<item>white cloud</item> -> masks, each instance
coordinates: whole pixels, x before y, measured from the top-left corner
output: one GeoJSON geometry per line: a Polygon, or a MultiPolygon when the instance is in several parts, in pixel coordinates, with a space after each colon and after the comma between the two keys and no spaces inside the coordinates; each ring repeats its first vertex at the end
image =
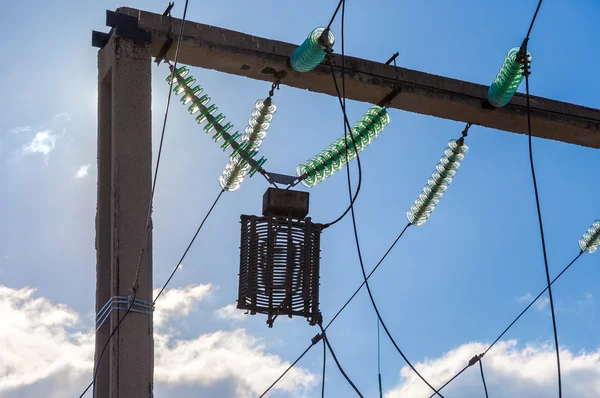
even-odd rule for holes
{"type": "Polygon", "coordinates": [[[52,134],[51,130],[44,130],[37,133],[31,142],[23,146],[23,153],[24,155],[39,153],[47,156],[55,149],[56,143],[56,135],[52,134]]]}
{"type": "MultiPolygon", "coordinates": [[[[65,305],[55,304],[44,298],[34,298],[35,290],[30,288],[14,289],[0,285],[0,370],[0,396],[4,398],[31,396],[63,397],[72,395],[83,390],[90,380],[93,366],[94,338],[92,331],[83,330],[79,315],[65,305]]],[[[243,329],[208,333],[189,339],[179,339],[168,332],[163,332],[155,328],[155,383],[172,387],[192,385],[204,387],[226,382],[234,387],[236,397],[256,396],[290,365],[275,355],[267,353],[263,343],[243,329]]],[[[157,304],[155,315],[159,325],[174,317],[188,314],[192,311],[194,303],[207,297],[212,287],[208,284],[166,291],[157,304]]],[[[293,393],[302,392],[316,384],[316,377],[301,367],[295,367],[276,385],[275,390],[293,393]]]]}
{"type": "Polygon", "coordinates": [[[72,330],[79,324],[79,316],[66,306],[54,304],[43,298],[33,298],[35,290],[30,288],[12,289],[0,285],[0,313],[2,317],[0,325],[0,392],[17,388],[64,372],[73,373],[90,372],[92,368],[93,354],[93,333],[72,330]]]}
{"type": "MultiPolygon", "coordinates": [[[[540,297],[535,303],[533,306],[538,310],[541,311],[545,310],[549,305],[549,298],[547,297],[540,297]]],[[[528,293],[523,296],[518,297],[518,300],[524,303],[529,304],[534,298],[530,292],[526,292],[528,293]]]]}
{"type": "MultiPolygon", "coordinates": [[[[207,297],[212,288],[211,284],[205,284],[201,285],[190,285],[181,289],[174,289],[166,290],[162,293],[158,303],[155,308],[154,313],[154,327],[160,327],[168,320],[176,316],[184,316],[189,314],[194,308],[195,303],[202,300],[207,297]]],[[[154,289],[153,296],[155,298],[161,289],[154,289]]]]}
{"type": "MultiPolygon", "coordinates": [[[[484,372],[489,393],[496,398],[529,397],[548,397],[557,395],[557,376],[555,351],[552,345],[537,344],[519,347],[514,339],[506,342],[499,342],[483,359],[484,372]]],[[[600,397],[600,350],[590,353],[574,353],[567,349],[561,349],[561,359],[562,381],[564,396],[583,398],[600,397]]],[[[487,348],[486,344],[473,342],[462,345],[438,358],[415,364],[417,369],[433,386],[441,386],[463,368],[473,356],[482,352],[487,348]]],[[[480,398],[484,393],[478,365],[474,365],[443,390],[445,396],[459,396],[463,398],[480,398]]],[[[410,397],[429,397],[432,391],[405,365],[400,372],[400,383],[386,393],[385,398],[410,397]]]]}
{"type": "Polygon", "coordinates": [[[81,179],[87,177],[88,175],[89,169],[91,166],[91,164],[86,164],[88,165],[83,165],[79,167],[75,174],[75,178],[77,179],[81,179]]]}
{"type": "Polygon", "coordinates": [[[239,321],[245,319],[247,315],[245,315],[243,311],[236,308],[236,303],[232,303],[215,311],[218,317],[222,319],[227,319],[239,321]]]}
{"type": "MultiPolygon", "coordinates": [[[[157,381],[171,385],[188,384],[206,386],[221,381],[231,380],[236,384],[236,397],[254,397],[263,392],[289,365],[277,356],[265,353],[265,346],[257,339],[248,334],[243,328],[232,331],[221,331],[204,335],[192,340],[182,340],[174,342],[167,336],[155,336],[156,352],[156,366],[155,377],[157,381]]],[[[294,367],[275,387],[275,389],[291,392],[299,392],[317,384],[316,377],[304,369],[294,367]]]]}

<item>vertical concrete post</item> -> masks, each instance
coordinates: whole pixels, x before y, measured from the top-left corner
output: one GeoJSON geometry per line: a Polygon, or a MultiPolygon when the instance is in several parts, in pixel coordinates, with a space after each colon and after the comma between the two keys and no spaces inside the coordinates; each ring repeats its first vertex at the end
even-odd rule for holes
{"type": "MultiPolygon", "coordinates": [[[[97,313],[112,296],[130,296],[146,226],[147,207],[151,197],[152,159],[151,136],[151,55],[148,43],[140,42],[113,34],[106,46],[98,52],[99,77],[98,98],[98,190],[96,224],[97,275],[96,294],[97,313]]],[[[99,364],[95,387],[95,397],[100,398],[144,398],[153,396],[153,322],[152,315],[130,312],[111,340],[99,364]]],[[[141,264],[137,299],[152,301],[152,243],[150,226],[148,233],[147,244],[141,264]]],[[[96,334],[95,363],[111,332],[126,312],[122,310],[113,312],[96,334]]]]}

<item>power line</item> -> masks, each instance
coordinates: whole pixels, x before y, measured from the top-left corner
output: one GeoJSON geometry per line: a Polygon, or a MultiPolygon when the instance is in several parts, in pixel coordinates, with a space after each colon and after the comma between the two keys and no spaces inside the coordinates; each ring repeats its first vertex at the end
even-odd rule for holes
{"type": "Polygon", "coordinates": [[[560,353],[553,297],[551,286],[550,274],[547,253],[539,195],[533,157],[531,119],[529,80],[529,59],[527,50],[527,46],[530,34],[543,0],[539,0],[538,4],[530,25],[526,36],[519,51],[521,59],[523,62],[523,74],[525,78],[526,88],[526,104],[527,116],[528,138],[528,146],[531,174],[533,183],[540,234],[542,246],[545,269],[548,291],[552,320],[554,340],[555,344],[558,379],[559,398],[562,398],[562,383],[561,376],[560,353]]]}
{"type": "Polygon", "coordinates": [[[325,340],[323,340],[323,360],[322,375],[322,379],[321,398],[325,398],[325,386],[326,366],[326,360],[327,348],[325,340]]]}
{"type": "Polygon", "coordinates": [[[484,374],[483,369],[481,357],[478,362],[479,362],[480,371],[484,388],[485,393],[485,397],[488,398],[488,392],[484,374]]]}
{"type": "Polygon", "coordinates": [[[175,266],[172,272],[153,301],[154,305],[158,299],[166,288],[169,283],[178,269],[192,246],[200,231],[216,205],[225,191],[223,188],[218,195],[207,213],[197,229],[193,237],[178,262],[175,266]]]}
{"type": "Polygon", "coordinates": [[[380,398],[383,398],[382,382],[381,375],[381,360],[380,353],[381,355],[380,342],[380,329],[379,325],[380,323],[378,319],[377,321],[377,358],[378,378],[379,394],[380,398]]]}
{"type": "MultiPolygon", "coordinates": [[[[348,130],[351,131],[352,129],[349,124],[344,103],[344,99],[342,99],[334,72],[333,67],[330,62],[333,81],[341,108],[344,115],[345,138],[346,152],[346,163],[348,179],[348,189],[350,201],[349,207],[352,219],[353,229],[358,257],[367,291],[373,307],[382,326],[388,337],[398,352],[409,366],[419,377],[426,384],[441,397],[443,397],[418,371],[402,351],[389,331],[382,318],[375,301],[370,288],[362,257],[356,222],[351,184],[349,173],[348,136],[348,130]]],[[[359,173],[359,179],[361,174],[360,160],[354,136],[350,134],[353,147],[356,156],[359,173]]],[[[343,83],[345,74],[344,69],[344,54],[342,54],[342,75],[343,83]]],[[[342,13],[344,12],[345,0],[342,2],[342,13]]],[[[342,49],[344,47],[342,35],[342,49]]]]}
{"type": "Polygon", "coordinates": [[[338,368],[344,377],[350,385],[355,391],[359,397],[364,398],[362,394],[346,373],[339,362],[326,334],[326,333],[321,324],[318,324],[322,331],[321,335],[327,346],[332,357],[338,368]]]}
{"type": "MultiPolygon", "coordinates": [[[[500,334],[488,348],[481,354],[478,356],[482,357],[488,353],[501,339],[512,327],[516,323],[537,301],[548,289],[548,287],[545,287],[527,306],[500,334]]],[[[555,283],[582,255],[585,252],[581,251],[551,282],[551,285],[555,283]]],[[[468,367],[472,366],[472,364],[469,364],[460,371],[448,381],[438,389],[438,391],[443,389],[464,372],[468,367]]],[[[432,398],[435,394],[433,394],[428,398],[432,398]]]]}
{"type": "MultiPolygon", "coordinates": [[[[292,369],[306,354],[318,341],[319,334],[311,341],[311,343],[304,351],[282,374],[262,393],[259,398],[263,397],[292,369]]],[[[407,224],[393,242],[369,274],[367,275],[367,281],[379,267],[392,250],[411,224],[407,224]]],[[[362,288],[366,284],[364,280],[346,302],[337,312],[324,328],[325,332],[330,327],[337,318],[345,309],[362,288]]]]}

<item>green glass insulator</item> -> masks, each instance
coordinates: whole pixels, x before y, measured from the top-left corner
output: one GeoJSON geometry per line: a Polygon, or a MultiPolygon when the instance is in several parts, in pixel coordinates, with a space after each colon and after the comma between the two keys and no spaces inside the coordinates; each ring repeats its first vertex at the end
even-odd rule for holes
{"type": "Polygon", "coordinates": [[[209,103],[211,98],[206,95],[201,96],[203,97],[198,98],[194,96],[193,102],[188,109],[191,115],[194,115],[196,112],[205,110],[206,109],[205,105],[209,103]]]}
{"type": "Polygon", "coordinates": [[[250,177],[252,177],[259,169],[261,167],[266,163],[267,159],[263,157],[261,157],[261,159],[257,161],[255,166],[252,167],[249,173],[250,177]]]}
{"type": "Polygon", "coordinates": [[[222,114],[217,115],[219,116],[213,117],[215,118],[208,123],[206,125],[204,128],[206,132],[206,133],[210,133],[210,131],[222,122],[225,118],[226,117],[222,114]]]}
{"type": "Polygon", "coordinates": [[[224,139],[224,141],[221,147],[224,151],[231,146],[233,142],[237,142],[238,138],[240,137],[240,133],[239,132],[235,132],[237,133],[232,134],[224,139]]]}
{"type": "Polygon", "coordinates": [[[178,80],[177,77],[181,77],[182,78],[186,76],[189,72],[188,68],[186,66],[182,66],[176,69],[174,74],[169,74],[166,79],[167,83],[171,84],[172,79],[178,80]]]}
{"type": "Polygon", "coordinates": [[[194,97],[198,97],[202,92],[203,91],[202,87],[198,86],[195,86],[195,87],[191,89],[191,91],[186,93],[180,100],[182,104],[186,105],[190,102],[193,101],[194,97]]]}
{"type": "Polygon", "coordinates": [[[223,138],[223,134],[228,134],[229,132],[233,127],[234,126],[230,123],[228,123],[224,126],[223,126],[219,129],[216,132],[212,137],[215,142],[223,138]]]}
{"type": "Polygon", "coordinates": [[[215,104],[211,104],[211,105],[200,113],[196,118],[197,123],[199,124],[203,123],[206,119],[207,115],[211,115],[218,109],[216,105],[215,104]]]}
{"type": "Polygon", "coordinates": [[[324,44],[321,38],[325,30],[325,28],[320,27],[313,30],[302,44],[294,50],[290,58],[290,63],[293,69],[299,72],[307,72],[313,69],[323,61],[325,57],[327,47],[331,48],[333,46],[335,38],[332,32],[329,30],[325,38],[327,42],[324,44]]]}
{"type": "Polygon", "coordinates": [[[389,115],[385,109],[379,106],[372,106],[361,118],[347,135],[340,138],[319,154],[298,166],[296,172],[299,177],[305,174],[309,176],[301,181],[307,188],[312,186],[341,169],[343,165],[365,149],[377,136],[390,121],[389,115]],[[356,152],[354,148],[356,145],[356,152]]]}
{"type": "Polygon", "coordinates": [[[579,241],[579,246],[582,252],[586,252],[590,254],[594,253],[600,245],[600,220],[596,220],[588,230],[579,241]]]}
{"type": "MultiPolygon", "coordinates": [[[[525,60],[519,60],[518,57],[520,49],[516,47],[509,50],[509,51],[495,79],[488,90],[488,100],[494,107],[501,107],[507,104],[513,97],[523,79],[523,68],[525,60]]],[[[530,66],[531,60],[531,55],[527,52],[527,61],[530,66]]]]}
{"type": "Polygon", "coordinates": [[[440,160],[431,176],[428,180],[427,184],[423,189],[407,213],[408,222],[416,226],[420,226],[425,223],[436,207],[443,196],[456,173],[464,156],[468,152],[468,148],[464,143],[464,137],[457,140],[452,140],[448,143],[448,147],[444,151],[445,155],[440,160]]]}
{"type": "Polygon", "coordinates": [[[178,85],[174,88],[174,92],[178,95],[182,93],[196,82],[196,79],[192,76],[188,77],[182,81],[181,82],[178,78],[178,85]]]}

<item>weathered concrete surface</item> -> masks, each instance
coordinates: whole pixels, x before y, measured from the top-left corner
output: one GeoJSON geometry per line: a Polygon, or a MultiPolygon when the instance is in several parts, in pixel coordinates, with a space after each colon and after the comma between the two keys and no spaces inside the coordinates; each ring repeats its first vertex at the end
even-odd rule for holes
{"type": "MultiPolygon", "coordinates": [[[[322,65],[312,72],[300,73],[293,71],[288,64],[289,56],[297,46],[293,44],[262,38],[207,25],[186,21],[183,36],[179,62],[261,80],[274,81],[273,72],[283,70],[288,72],[282,84],[321,93],[335,95],[329,68],[322,65]]],[[[522,134],[527,133],[527,125],[524,95],[517,94],[510,104],[500,109],[491,110],[481,107],[487,96],[487,87],[485,86],[398,67],[397,71],[402,91],[391,103],[390,107],[404,110],[522,134]]],[[[532,129],[535,136],[596,148],[600,148],[600,110],[533,96],[531,100],[532,110],[532,129]]],[[[346,92],[349,99],[378,104],[390,91],[396,75],[394,67],[379,63],[352,57],[346,57],[346,92]]],[[[170,30],[170,19],[161,15],[125,7],[115,10],[138,18],[140,28],[152,33],[151,54],[157,56],[170,30]]],[[[172,30],[176,35],[180,28],[180,19],[172,18],[172,30]]],[[[175,49],[173,45],[166,57],[173,60],[175,49]]],[[[334,63],[340,66],[340,55],[334,55],[334,63]]]]}
{"type": "MultiPolygon", "coordinates": [[[[112,296],[130,296],[135,277],[147,216],[147,207],[151,197],[151,173],[152,163],[151,140],[151,58],[149,45],[114,35],[98,54],[99,77],[98,100],[98,190],[96,224],[97,275],[96,294],[96,308],[97,312],[112,296]]],[[[130,312],[113,337],[100,363],[95,388],[97,398],[108,398],[153,397],[153,316],[130,312]]],[[[138,299],[152,301],[152,241],[150,229],[146,248],[140,268],[138,299]]],[[[126,311],[115,311],[96,334],[96,361],[111,332],[126,311]]]]}

